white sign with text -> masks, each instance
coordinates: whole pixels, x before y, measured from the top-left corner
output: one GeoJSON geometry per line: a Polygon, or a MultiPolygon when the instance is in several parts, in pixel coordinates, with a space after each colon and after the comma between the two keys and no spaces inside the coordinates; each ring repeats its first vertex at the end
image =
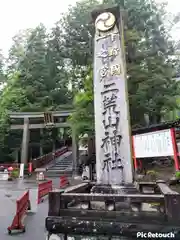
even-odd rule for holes
{"type": "Polygon", "coordinates": [[[148,133],[136,135],[133,136],[134,146],[135,157],[137,158],[150,157],[157,157],[170,156],[174,155],[173,150],[173,146],[171,134],[171,130],[169,129],[165,129],[167,130],[162,130],[148,133]]]}
{"type": "Polygon", "coordinates": [[[19,178],[23,178],[24,176],[24,163],[21,163],[20,165],[20,169],[19,178]]]}

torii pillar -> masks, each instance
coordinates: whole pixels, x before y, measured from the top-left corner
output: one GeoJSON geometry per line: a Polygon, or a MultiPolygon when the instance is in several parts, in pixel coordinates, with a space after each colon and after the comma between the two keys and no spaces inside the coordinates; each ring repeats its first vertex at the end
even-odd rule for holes
{"type": "Polygon", "coordinates": [[[78,161],[79,156],[77,155],[79,155],[78,152],[79,147],[78,144],[78,138],[75,130],[72,126],[72,161],[73,159],[72,167],[73,173],[75,176],[78,172],[78,168],[77,170],[79,162],[78,161]]]}
{"type": "Polygon", "coordinates": [[[29,139],[29,118],[24,118],[24,122],[23,135],[22,141],[21,154],[21,163],[27,164],[28,162],[28,155],[29,139]]]}

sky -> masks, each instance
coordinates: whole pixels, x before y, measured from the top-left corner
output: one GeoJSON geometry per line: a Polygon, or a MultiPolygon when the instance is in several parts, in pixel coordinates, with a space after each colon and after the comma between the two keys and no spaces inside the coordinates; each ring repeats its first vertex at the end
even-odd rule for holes
{"type": "MultiPolygon", "coordinates": [[[[59,20],[61,13],[67,11],[69,4],[75,5],[76,0],[29,0],[31,1],[25,0],[0,0],[0,48],[6,56],[10,47],[12,43],[12,38],[19,30],[23,29],[36,27],[39,23],[43,23],[47,28],[51,28],[56,21],[59,20]]],[[[168,11],[175,13],[179,10],[180,12],[180,0],[168,0],[168,11]]],[[[178,37],[179,34],[174,32],[174,36],[178,37]]],[[[157,2],[161,2],[163,0],[156,0],[157,2]]]]}

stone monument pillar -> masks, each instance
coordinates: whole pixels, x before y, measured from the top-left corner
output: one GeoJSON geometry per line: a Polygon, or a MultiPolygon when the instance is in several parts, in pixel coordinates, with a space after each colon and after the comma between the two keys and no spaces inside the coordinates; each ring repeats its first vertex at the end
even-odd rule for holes
{"type": "Polygon", "coordinates": [[[129,115],[129,109],[126,74],[124,49],[123,26],[122,17],[118,8],[112,8],[112,9],[96,11],[92,13],[95,24],[94,55],[94,95],[95,117],[96,147],[96,162],[97,184],[114,185],[119,185],[131,183],[133,182],[132,164],[131,141],[129,115]]]}
{"type": "Polygon", "coordinates": [[[21,154],[21,163],[27,164],[28,162],[28,154],[29,138],[29,118],[24,118],[24,122],[23,135],[22,143],[21,154]]]}

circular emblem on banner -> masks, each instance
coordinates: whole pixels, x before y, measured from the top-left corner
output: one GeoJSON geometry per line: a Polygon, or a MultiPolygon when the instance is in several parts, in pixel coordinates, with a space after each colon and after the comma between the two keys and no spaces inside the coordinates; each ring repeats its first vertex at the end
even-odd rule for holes
{"type": "Polygon", "coordinates": [[[109,30],[114,27],[115,23],[115,19],[116,20],[114,15],[110,12],[105,12],[101,14],[96,18],[95,25],[97,30],[98,29],[100,31],[104,32],[109,30]]]}

